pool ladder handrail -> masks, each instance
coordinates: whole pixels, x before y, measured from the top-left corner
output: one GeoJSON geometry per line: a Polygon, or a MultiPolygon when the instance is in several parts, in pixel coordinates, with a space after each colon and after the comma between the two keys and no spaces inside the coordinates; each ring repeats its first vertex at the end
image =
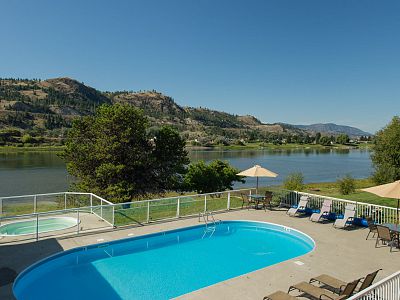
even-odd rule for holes
{"type": "Polygon", "coordinates": [[[210,233],[210,237],[213,235],[216,229],[217,222],[219,223],[222,221],[220,220],[216,221],[214,217],[214,216],[213,212],[205,212],[203,213],[199,213],[199,223],[201,217],[203,218],[205,225],[205,229],[203,234],[202,239],[208,234],[206,233],[210,233]],[[210,219],[209,218],[211,217],[212,226],[209,226],[210,219]]]}

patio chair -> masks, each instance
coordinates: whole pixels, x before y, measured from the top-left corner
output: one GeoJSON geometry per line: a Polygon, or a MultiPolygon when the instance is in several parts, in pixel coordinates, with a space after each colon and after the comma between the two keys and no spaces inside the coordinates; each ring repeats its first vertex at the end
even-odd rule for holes
{"type": "Polygon", "coordinates": [[[245,205],[246,205],[247,209],[249,209],[253,203],[255,206],[255,201],[249,197],[250,196],[242,193],[241,192],[242,202],[242,210],[245,205]]]}
{"type": "MultiPolygon", "coordinates": [[[[347,285],[348,283],[336,278],[326,274],[323,274],[316,277],[311,278],[309,282],[310,283],[318,282],[318,283],[331,288],[333,292],[340,294],[347,285]]],[[[378,272],[382,270],[383,269],[379,269],[374,272],[366,275],[365,278],[361,278],[360,280],[362,283],[358,291],[359,292],[372,285],[372,284],[376,277],[378,272]]]]}
{"type": "Polygon", "coordinates": [[[265,196],[263,200],[263,206],[265,211],[266,209],[266,207],[269,206],[269,209],[272,209],[272,202],[271,204],[273,197],[273,193],[270,191],[266,191],[265,194],[265,196]]]}
{"type": "Polygon", "coordinates": [[[345,211],[343,219],[336,219],[333,225],[336,228],[344,228],[347,226],[348,226],[352,225],[352,221],[353,222],[356,210],[356,206],[353,204],[347,204],[345,207],[345,211]]]}
{"type": "Polygon", "coordinates": [[[306,282],[301,282],[297,284],[290,287],[288,293],[294,290],[297,290],[310,296],[319,299],[323,299],[340,300],[349,298],[353,293],[356,287],[360,281],[360,279],[351,282],[347,284],[339,294],[339,295],[327,290],[306,282]]]}
{"type": "Polygon", "coordinates": [[[319,222],[321,219],[321,218],[325,216],[326,217],[328,216],[331,210],[332,202],[332,200],[324,200],[324,201],[321,208],[319,213],[313,213],[310,218],[311,221],[315,222],[319,222]]]}
{"type": "Polygon", "coordinates": [[[377,247],[380,240],[382,243],[383,244],[387,244],[389,247],[390,245],[390,252],[392,252],[393,245],[396,243],[396,235],[392,233],[388,227],[380,225],[378,225],[376,226],[377,230],[377,235],[375,247],[377,247]]]}
{"type": "Polygon", "coordinates": [[[305,196],[301,196],[301,197],[297,206],[298,207],[292,208],[290,208],[286,213],[290,216],[294,216],[299,213],[305,213],[305,210],[307,206],[309,199],[309,198],[305,196]]]}
{"type": "Polygon", "coordinates": [[[369,231],[367,235],[366,240],[367,240],[370,234],[373,233],[373,236],[374,238],[377,233],[377,226],[373,220],[373,218],[372,217],[368,217],[366,218],[367,222],[369,231]]]}
{"type": "Polygon", "coordinates": [[[276,291],[278,292],[274,292],[274,293],[264,297],[263,300],[297,300],[297,298],[282,291],[276,291]]]}

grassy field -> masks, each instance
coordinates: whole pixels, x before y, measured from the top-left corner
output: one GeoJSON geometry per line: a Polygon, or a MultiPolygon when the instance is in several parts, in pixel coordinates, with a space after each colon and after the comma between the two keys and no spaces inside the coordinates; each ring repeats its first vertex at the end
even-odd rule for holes
{"type": "Polygon", "coordinates": [[[42,146],[26,147],[6,146],[0,146],[0,153],[5,152],[34,152],[53,151],[61,151],[65,148],[62,146],[42,146]]]}
{"type": "MultiPolygon", "coordinates": [[[[205,202],[205,196],[192,195],[194,193],[179,194],[175,192],[171,192],[166,194],[150,196],[146,199],[161,199],[163,200],[150,202],[149,207],[149,216],[147,215],[148,207],[148,202],[139,202],[124,206],[121,204],[114,206],[115,214],[115,224],[118,226],[130,224],[139,224],[167,218],[173,218],[177,217],[178,203],[176,196],[180,198],[179,214],[182,218],[184,216],[195,215],[204,212],[205,202]]],[[[359,189],[375,185],[373,181],[369,179],[356,180],[356,192],[348,195],[341,195],[337,182],[323,183],[311,183],[306,185],[303,191],[309,193],[356,201],[392,207],[396,207],[397,203],[396,199],[382,198],[370,193],[360,191],[359,189]]],[[[3,216],[7,216],[33,212],[33,199],[29,198],[17,201],[3,201],[3,216]]],[[[38,198],[37,211],[42,212],[61,209],[65,209],[64,196],[50,196],[46,197],[38,198]]],[[[228,201],[227,193],[222,194],[208,195],[206,202],[207,211],[226,210],[228,201]]],[[[67,208],[81,207],[90,205],[88,196],[73,196],[69,195],[67,203],[67,208]]],[[[259,188],[259,193],[264,193],[267,189],[274,192],[273,204],[278,205],[287,192],[283,190],[281,186],[273,186],[259,188]]],[[[243,202],[240,192],[231,192],[230,203],[230,209],[241,208],[243,202]]],[[[112,207],[95,208],[96,213],[102,216],[111,223],[112,221],[112,207]]],[[[99,205],[96,200],[92,205],[99,205]]]]}
{"type": "Polygon", "coordinates": [[[392,207],[397,207],[397,199],[383,198],[378,196],[370,193],[361,191],[360,189],[377,185],[370,179],[360,179],[356,181],[356,192],[348,195],[343,195],[340,193],[338,184],[336,182],[326,183],[311,183],[306,185],[305,192],[322,195],[349,200],[368,203],[392,207]]]}
{"type": "MultiPolygon", "coordinates": [[[[251,142],[244,145],[228,145],[230,146],[217,145],[209,147],[201,147],[188,145],[186,146],[187,150],[210,149],[237,150],[255,150],[262,149],[273,150],[296,149],[353,149],[358,148],[363,149],[367,149],[371,147],[371,144],[364,143],[357,145],[345,145],[335,144],[331,146],[324,146],[317,144],[294,144],[296,143],[277,145],[272,143],[256,142],[251,142]]],[[[23,152],[28,151],[32,152],[39,151],[62,151],[64,148],[64,146],[51,146],[47,145],[29,146],[22,146],[22,145],[18,147],[16,146],[0,146],[0,152],[23,152]]]]}

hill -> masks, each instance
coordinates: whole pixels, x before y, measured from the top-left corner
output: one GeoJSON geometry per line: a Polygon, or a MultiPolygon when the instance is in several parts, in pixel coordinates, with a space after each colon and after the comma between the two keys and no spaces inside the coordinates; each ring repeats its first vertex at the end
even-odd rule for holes
{"type": "Polygon", "coordinates": [[[319,124],[303,125],[291,125],[294,127],[311,132],[312,133],[320,132],[326,134],[338,135],[339,134],[346,134],[352,137],[371,136],[372,136],[372,134],[361,130],[357,128],[349,126],[342,125],[338,125],[333,123],[317,123],[319,124]]]}
{"type": "Polygon", "coordinates": [[[71,121],[76,117],[93,114],[98,106],[103,104],[124,103],[140,108],[149,119],[154,130],[159,126],[168,124],[177,128],[187,139],[199,141],[203,144],[212,143],[217,140],[247,139],[251,136],[256,137],[265,137],[271,134],[277,134],[285,132],[295,133],[299,130],[288,129],[279,124],[264,124],[252,116],[241,116],[204,108],[184,107],[177,104],[173,99],[154,90],[137,92],[129,91],[102,92],[73,79],[64,77],[45,80],[4,78],[0,80],[0,128],[3,132],[3,141],[5,135],[14,137],[10,140],[17,142],[22,139],[23,134],[47,141],[60,141],[65,137],[65,133],[71,125],[71,121]]]}

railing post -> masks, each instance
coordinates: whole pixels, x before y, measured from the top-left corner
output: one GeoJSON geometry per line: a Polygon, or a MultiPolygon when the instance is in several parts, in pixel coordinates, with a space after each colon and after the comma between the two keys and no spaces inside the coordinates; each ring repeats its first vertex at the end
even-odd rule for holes
{"type": "Polygon", "coordinates": [[[103,217],[103,202],[101,199],[100,206],[100,215],[102,219],[103,217]]]}
{"type": "Polygon", "coordinates": [[[179,218],[180,216],[180,198],[178,198],[177,201],[177,206],[176,217],[179,218]]]}
{"type": "Polygon", "coordinates": [[[112,209],[112,226],[115,227],[115,207],[113,204],[112,209]]]}
{"type": "Polygon", "coordinates": [[[147,204],[147,223],[149,223],[150,219],[150,201],[148,201],[147,204]]]}
{"type": "Polygon", "coordinates": [[[64,202],[65,206],[64,204],[66,210],[67,208],[67,193],[64,193],[64,202]]]}
{"type": "Polygon", "coordinates": [[[227,210],[230,210],[230,198],[231,194],[232,193],[228,192],[227,203],[227,210]]]}
{"type": "Polygon", "coordinates": [[[37,197],[35,194],[34,199],[34,213],[36,213],[37,209],[37,197]]]}
{"type": "Polygon", "coordinates": [[[207,195],[205,195],[204,198],[204,213],[208,212],[207,211],[207,195]]]}
{"type": "Polygon", "coordinates": [[[3,200],[4,199],[0,198],[0,217],[3,213],[3,200]]]}
{"type": "Polygon", "coordinates": [[[80,219],[79,208],[77,211],[77,235],[79,235],[80,229],[80,219]]]}
{"type": "Polygon", "coordinates": [[[93,213],[93,195],[91,192],[90,197],[90,199],[91,213],[93,213]]]}
{"type": "Polygon", "coordinates": [[[36,241],[40,240],[39,239],[39,214],[36,214],[36,241]]]}

